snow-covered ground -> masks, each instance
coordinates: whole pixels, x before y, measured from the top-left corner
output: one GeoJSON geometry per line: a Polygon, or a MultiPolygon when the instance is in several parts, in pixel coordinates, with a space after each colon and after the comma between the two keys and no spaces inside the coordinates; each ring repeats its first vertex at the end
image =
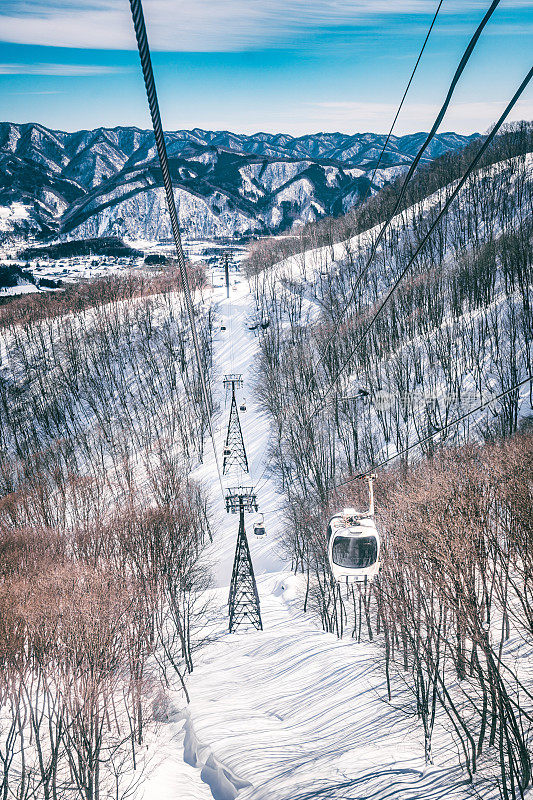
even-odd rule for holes
{"type": "Polygon", "coordinates": [[[0,287],[0,297],[12,296],[17,295],[23,294],[34,293],[39,291],[37,287],[33,284],[28,283],[10,287],[0,287]]]}
{"type": "Polygon", "coordinates": [[[21,221],[28,220],[30,216],[29,212],[30,210],[28,206],[18,202],[14,202],[9,206],[0,206],[0,232],[10,232],[16,224],[21,221]]]}
{"type": "MultiPolygon", "coordinates": [[[[283,525],[283,500],[265,471],[270,425],[259,411],[252,392],[254,361],[259,350],[255,334],[247,329],[247,319],[255,313],[254,300],[244,279],[234,286],[227,301],[220,274],[211,298],[228,330],[216,334],[214,354],[222,412],[217,420],[216,447],[221,455],[229,412],[222,383],[224,373],[242,373],[244,384],[237,401],[246,400],[247,410],[240,415],[251,473],[224,476],[224,486],[254,485],[267,530],[267,537],[257,540],[252,531],[253,514],[247,515],[247,530],[260,598],[264,630],[228,633],[227,602],[239,517],[225,514],[212,448],[206,449],[206,462],[195,476],[210,486],[216,524],[208,558],[214,572],[213,605],[213,640],[201,651],[188,685],[191,701],[187,707],[180,692],[175,691],[167,720],[151,743],[151,767],[144,785],[144,800],[233,800],[303,800],[309,798],[432,800],[475,796],[458,765],[457,754],[445,732],[434,738],[435,765],[425,767],[422,732],[412,714],[411,703],[399,684],[395,686],[395,703],[388,704],[379,642],[361,644],[323,632],[295,601],[300,591],[299,581],[281,555],[278,541],[283,525]]],[[[491,796],[486,787],[476,787],[483,797],[491,796]]]]}
{"type": "MultiPolygon", "coordinates": [[[[247,516],[248,537],[257,578],[264,631],[228,633],[227,602],[239,517],[226,513],[210,441],[206,443],[206,461],[194,474],[210,491],[214,538],[206,557],[213,574],[213,587],[209,591],[212,611],[207,621],[212,639],[197,656],[195,669],[187,684],[191,702],[187,706],[180,690],[173,689],[168,712],[148,741],[148,765],[142,789],[145,800],[234,800],[306,800],[311,798],[372,800],[430,800],[498,797],[497,790],[479,781],[474,788],[467,783],[449,733],[439,718],[433,742],[434,765],[425,766],[423,734],[413,712],[412,698],[398,675],[393,677],[393,703],[387,702],[380,641],[359,644],[348,636],[343,640],[322,631],[312,617],[301,612],[302,584],[283,557],[280,539],[284,527],[283,500],[268,472],[269,419],[261,413],[253,391],[259,346],[256,333],[248,330],[248,321],[257,314],[248,283],[238,274],[232,273],[231,297],[227,300],[221,271],[214,269],[210,300],[227,330],[215,332],[214,351],[217,398],[221,409],[216,421],[216,449],[221,463],[230,399],[221,383],[225,373],[241,373],[245,387],[238,392],[239,406],[245,398],[246,408],[240,416],[251,473],[236,470],[223,478],[224,486],[254,485],[268,536],[257,540],[251,531],[255,513],[247,516]]],[[[291,291],[281,286],[281,280],[314,281],[323,269],[332,269],[348,250],[368,244],[376,229],[348,242],[290,257],[272,268],[277,291],[291,291]]],[[[303,313],[308,321],[316,317],[318,306],[311,295],[304,297],[303,313]]],[[[0,365],[7,362],[5,342],[0,350],[0,365]]]]}

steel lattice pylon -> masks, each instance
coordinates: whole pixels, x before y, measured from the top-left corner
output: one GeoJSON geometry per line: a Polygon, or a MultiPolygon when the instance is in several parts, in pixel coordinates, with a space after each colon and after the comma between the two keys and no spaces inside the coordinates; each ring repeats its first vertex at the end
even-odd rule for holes
{"type": "Polygon", "coordinates": [[[235,393],[235,389],[233,386],[229,421],[227,434],[224,448],[223,475],[233,466],[238,466],[242,468],[244,472],[248,473],[249,469],[248,464],[239,417],[235,393]]]}
{"type": "MultiPolygon", "coordinates": [[[[229,608],[229,632],[231,633],[239,626],[245,625],[262,631],[262,624],[259,599],[251,557],[246,534],[244,520],[245,503],[248,510],[256,509],[255,496],[245,496],[238,496],[240,518],[237,542],[228,602],[229,608]]],[[[227,505],[228,511],[234,511],[235,504],[227,499],[227,505]]]]}

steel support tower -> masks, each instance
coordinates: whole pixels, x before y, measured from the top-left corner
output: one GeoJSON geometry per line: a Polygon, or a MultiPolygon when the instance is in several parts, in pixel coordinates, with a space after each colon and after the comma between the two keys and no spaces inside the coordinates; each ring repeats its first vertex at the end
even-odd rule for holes
{"type": "Polygon", "coordinates": [[[228,251],[225,251],[223,255],[225,278],[227,293],[227,298],[231,297],[230,296],[230,290],[229,271],[229,267],[230,255],[228,251]]]}
{"type": "Polygon", "coordinates": [[[232,489],[228,489],[226,495],[226,509],[228,513],[239,513],[239,528],[228,602],[229,610],[229,633],[234,632],[236,628],[243,626],[259,630],[263,630],[260,609],[260,604],[250,552],[245,529],[244,517],[245,511],[257,511],[258,507],[253,487],[239,487],[232,489]]]}
{"type": "Polygon", "coordinates": [[[238,389],[242,388],[243,384],[242,376],[239,374],[226,374],[223,380],[223,384],[227,391],[230,390],[234,392],[238,389]]]}
{"type": "Polygon", "coordinates": [[[239,467],[248,474],[249,470],[236,399],[236,388],[242,387],[242,380],[240,375],[227,375],[224,379],[224,385],[227,389],[231,388],[231,403],[228,427],[224,448],[223,472],[224,476],[234,465],[239,467]]]}

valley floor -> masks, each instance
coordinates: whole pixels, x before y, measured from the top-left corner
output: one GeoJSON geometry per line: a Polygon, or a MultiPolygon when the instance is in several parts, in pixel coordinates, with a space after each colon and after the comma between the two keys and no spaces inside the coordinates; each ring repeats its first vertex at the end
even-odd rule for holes
{"type": "Polygon", "coordinates": [[[197,655],[197,665],[188,683],[191,701],[188,707],[177,690],[166,721],[149,747],[152,753],[144,788],[144,800],[233,800],[301,800],[313,798],[432,800],[493,796],[486,785],[472,789],[458,765],[458,755],[443,727],[434,740],[435,765],[425,768],[422,731],[412,714],[411,700],[402,696],[401,678],[397,679],[395,702],[387,703],[380,643],[362,644],[322,632],[310,615],[303,615],[296,600],[300,584],[281,557],[278,539],[283,525],[283,500],[264,472],[269,427],[252,397],[253,366],[258,347],[254,334],[247,329],[246,319],[254,313],[253,299],[244,280],[232,289],[230,301],[220,285],[213,290],[213,301],[228,329],[216,335],[215,356],[221,407],[217,433],[218,453],[222,452],[229,407],[222,384],[223,373],[242,373],[245,384],[237,399],[246,398],[247,410],[240,415],[250,466],[250,475],[225,476],[225,486],[254,484],[267,529],[266,539],[255,539],[248,520],[247,532],[258,583],[264,631],[227,634],[227,601],[239,517],[225,514],[210,442],[205,464],[196,476],[210,486],[216,525],[208,557],[216,580],[212,590],[214,639],[197,655]]]}

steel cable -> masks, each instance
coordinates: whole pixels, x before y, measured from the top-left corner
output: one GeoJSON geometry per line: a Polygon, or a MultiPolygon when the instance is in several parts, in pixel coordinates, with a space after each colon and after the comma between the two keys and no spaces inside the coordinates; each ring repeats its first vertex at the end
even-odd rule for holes
{"type": "Polygon", "coordinates": [[[212,441],[215,460],[222,496],[225,497],[224,488],[211,417],[211,411],[202,361],[188,274],[183,249],[170,172],[153,71],[141,0],[130,0],[130,4],[139,53],[147,95],[166,198],[176,250],[182,286],[183,288],[195,354],[201,385],[202,394],[210,437],[212,441]]]}
{"type": "MultiPolygon", "coordinates": [[[[339,315],[340,320],[344,316],[373,260],[378,247],[388,227],[399,209],[406,192],[407,186],[413,175],[424,153],[434,136],[443,119],[451,101],[456,86],[468,62],[478,40],[484,28],[501,0],[493,0],[489,8],[478,26],[462,56],[440,110],[426,139],[414,159],[403,182],[399,195],[393,208],[379,232],[372,246],[370,254],[365,265],[359,274],[347,300],[339,315]]],[[[334,331],[316,365],[316,370],[323,362],[326,354],[342,323],[340,322],[335,325],[334,331]]]]}
{"type": "Polygon", "coordinates": [[[471,415],[483,409],[491,403],[503,398],[527,383],[533,381],[533,375],[529,375],[527,378],[505,391],[485,401],[477,407],[451,421],[427,436],[419,440],[390,457],[380,462],[374,464],[366,470],[344,481],[334,485],[331,490],[333,490],[365,477],[375,470],[400,457],[420,445],[432,439],[440,433],[457,424],[471,415]]]}
{"type": "Polygon", "coordinates": [[[415,75],[438,15],[444,0],[440,0],[422,46],[399,105],[383,146],[374,169],[364,196],[361,205],[365,203],[368,198],[376,174],[391,137],[394,128],[415,75]]]}
{"type": "Polygon", "coordinates": [[[325,400],[356,353],[359,346],[373,326],[406,274],[414,262],[442,218],[444,216],[488,148],[512,109],[533,77],[533,68],[531,68],[502,114],[486,138],[483,144],[441,210],[436,217],[425,236],[419,244],[405,267],[400,273],[373,315],[369,322],[348,355],[338,369],[336,376],[322,395],[319,402],[304,423],[306,427],[316,415],[325,405],[325,400]]]}

